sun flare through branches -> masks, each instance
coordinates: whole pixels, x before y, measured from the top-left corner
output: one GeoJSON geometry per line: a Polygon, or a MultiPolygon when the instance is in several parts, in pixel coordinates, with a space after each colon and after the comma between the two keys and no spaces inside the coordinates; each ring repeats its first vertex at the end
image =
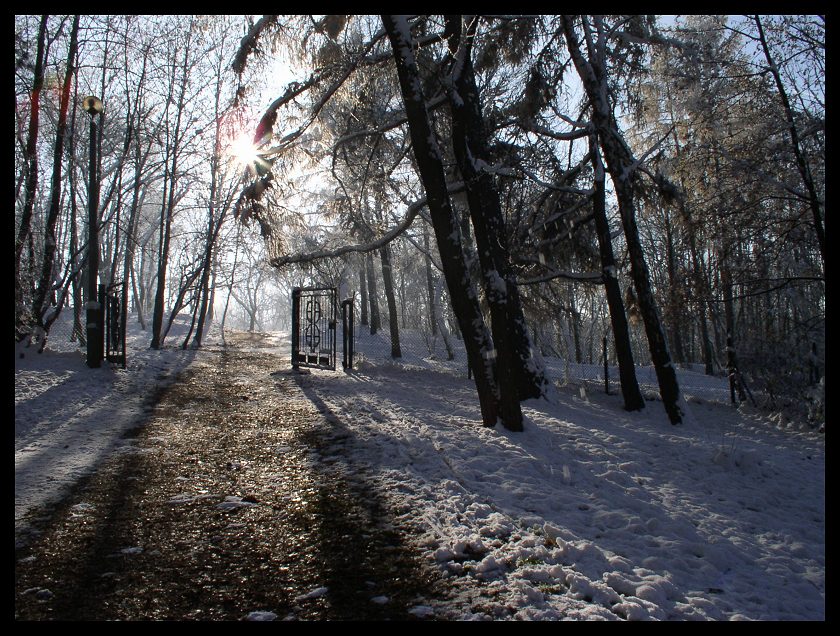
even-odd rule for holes
{"type": "Polygon", "coordinates": [[[249,168],[254,168],[260,159],[257,149],[253,143],[248,133],[244,132],[233,139],[228,149],[228,154],[240,167],[249,168]]]}

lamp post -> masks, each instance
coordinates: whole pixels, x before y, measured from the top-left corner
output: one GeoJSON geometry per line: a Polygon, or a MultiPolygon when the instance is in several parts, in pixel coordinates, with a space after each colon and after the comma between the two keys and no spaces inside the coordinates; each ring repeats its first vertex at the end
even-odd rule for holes
{"type": "Polygon", "coordinates": [[[89,203],[88,275],[86,315],[87,351],[87,365],[91,368],[100,368],[103,355],[104,318],[98,290],[99,248],[98,226],[99,182],[97,155],[97,116],[103,112],[103,105],[100,99],[94,96],[88,96],[83,101],[83,108],[90,116],[89,203]]]}

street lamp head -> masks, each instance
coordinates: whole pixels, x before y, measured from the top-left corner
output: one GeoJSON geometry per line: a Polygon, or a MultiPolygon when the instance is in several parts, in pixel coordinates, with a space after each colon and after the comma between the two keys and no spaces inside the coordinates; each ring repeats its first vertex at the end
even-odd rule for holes
{"type": "Polygon", "coordinates": [[[102,112],[103,108],[103,104],[99,98],[95,96],[89,96],[84,98],[82,103],[83,109],[89,113],[92,116],[96,115],[102,112]]]}

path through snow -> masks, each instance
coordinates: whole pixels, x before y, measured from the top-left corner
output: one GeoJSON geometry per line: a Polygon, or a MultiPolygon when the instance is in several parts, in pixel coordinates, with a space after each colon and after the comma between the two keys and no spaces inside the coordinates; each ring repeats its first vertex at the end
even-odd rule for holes
{"type": "MultiPolygon", "coordinates": [[[[347,443],[388,492],[403,521],[417,528],[417,545],[461,590],[457,604],[416,610],[440,618],[483,619],[709,619],[824,620],[825,614],[825,437],[796,422],[781,422],[751,410],[713,403],[692,403],[686,425],[671,427],[658,401],[638,413],[623,412],[619,396],[581,393],[579,386],[560,387],[550,400],[525,403],[526,431],[520,434],[482,428],[471,381],[439,364],[422,360],[414,365],[363,362],[351,373],[316,370],[300,379],[305,394],[321,411],[352,433],[347,443]]],[[[125,379],[118,370],[88,371],[78,354],[45,353],[41,360],[16,361],[16,523],[25,509],[42,504],[58,482],[75,479],[90,459],[108,452],[110,434],[142,413],[141,396],[154,389],[158,376],[187,364],[192,353],[172,350],[149,353],[140,348],[125,379]]],[[[288,359],[288,340],[276,333],[277,353],[288,359]]]]}

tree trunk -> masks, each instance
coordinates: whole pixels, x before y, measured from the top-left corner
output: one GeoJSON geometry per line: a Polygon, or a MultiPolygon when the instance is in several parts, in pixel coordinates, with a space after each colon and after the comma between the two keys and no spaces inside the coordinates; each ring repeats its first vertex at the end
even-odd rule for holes
{"type": "MultiPolygon", "coordinates": [[[[592,121],[596,128],[615,190],[631,264],[631,275],[638,299],[640,312],[643,320],[652,362],[654,366],[664,407],[672,424],[679,424],[682,420],[682,412],[679,404],[680,396],[676,373],[671,361],[650,282],[649,272],[640,241],[636,221],[636,209],[633,188],[635,160],[621,133],[608,99],[606,69],[604,64],[593,67],[592,61],[584,60],[570,16],[563,16],[563,26],[568,48],[592,108],[592,121]]],[[[598,58],[603,62],[603,54],[598,58]]]]}
{"type": "Polygon", "coordinates": [[[443,300],[442,296],[444,279],[439,278],[435,284],[434,295],[434,309],[435,313],[433,319],[444,342],[444,346],[447,352],[447,360],[454,360],[455,356],[446,322],[443,317],[443,300]]]}
{"type": "Polygon", "coordinates": [[[208,245],[206,246],[205,259],[202,269],[199,287],[200,299],[196,329],[192,344],[192,348],[200,348],[204,333],[208,310],[208,306],[210,294],[210,276],[212,264],[213,247],[215,243],[215,233],[212,233],[208,238],[208,245]]]}
{"type": "Polygon", "coordinates": [[[571,334],[573,339],[574,351],[574,359],[577,364],[583,363],[583,356],[581,344],[580,323],[580,313],[576,307],[576,284],[571,284],[569,291],[569,323],[571,327],[571,334]]]}
{"type": "MultiPolygon", "coordinates": [[[[168,263],[171,227],[173,183],[169,183],[169,203],[165,200],[161,207],[160,232],[160,237],[158,253],[157,284],[152,316],[152,338],[150,348],[159,349],[163,344],[162,330],[166,284],[166,271],[168,263]]],[[[173,171],[177,164],[173,158],[173,171]]]]}
{"type": "MultiPolygon", "coordinates": [[[[497,388],[494,375],[494,351],[492,341],[481,313],[476,292],[471,284],[461,241],[461,234],[453,212],[445,178],[442,155],[430,122],[416,62],[414,58],[411,35],[405,17],[382,15],[382,21],[391,43],[409,126],[413,149],[421,179],[423,183],[451,301],[463,337],[479,400],[483,424],[494,427],[500,417],[497,388]]],[[[518,420],[502,421],[506,427],[522,430],[521,416],[518,420]]]]}
{"type": "Polygon", "coordinates": [[[360,299],[361,308],[360,317],[360,325],[368,325],[368,293],[366,275],[366,270],[367,254],[361,255],[362,262],[359,267],[359,277],[360,299]]]}
{"type": "Polygon", "coordinates": [[[817,237],[823,268],[823,276],[827,278],[825,233],[823,217],[823,206],[819,199],[811,172],[803,152],[792,108],[777,65],[770,51],[764,32],[760,17],[755,14],[754,19],[758,32],[760,41],[768,66],[777,88],[784,110],[792,147],[799,172],[808,194],[808,202],[811,209],[814,228],[817,237]]]}
{"type": "MultiPolygon", "coordinates": [[[[165,194],[161,212],[159,255],[157,274],[158,278],[152,320],[152,335],[151,348],[158,349],[162,346],[165,335],[161,334],[165,301],[166,283],[166,273],[169,256],[169,249],[171,234],[171,222],[175,204],[175,190],[178,179],[178,164],[182,117],[188,78],[189,42],[184,49],[179,96],[176,107],[177,111],[172,139],[172,147],[166,149],[172,154],[167,158],[172,164],[167,166],[168,190],[168,200],[165,194]]],[[[173,68],[172,87],[176,81],[173,68]]]]}
{"type": "Polygon", "coordinates": [[[489,305],[493,338],[498,353],[496,368],[503,409],[510,409],[510,418],[521,417],[519,406],[511,402],[542,396],[545,383],[544,372],[532,354],[517,286],[511,271],[506,228],[497,190],[492,176],[476,163],[489,160],[486,132],[471,58],[472,42],[476,20],[472,21],[464,38],[461,34],[461,16],[447,15],[446,22],[450,52],[454,59],[449,103],[453,117],[452,137],[456,160],[466,187],[467,198],[478,252],[486,298],[489,305]]]}
{"type": "Polygon", "coordinates": [[[605,174],[603,165],[594,139],[590,139],[590,150],[592,154],[595,177],[594,183],[595,189],[593,204],[596,228],[600,252],[606,297],[609,309],[620,379],[624,408],[629,411],[641,410],[645,405],[636,377],[628,326],[621,293],[617,278],[617,269],[611,242],[610,232],[606,212],[605,174]]]}
{"type": "Polygon", "coordinates": [[[666,208],[664,212],[666,260],[668,281],[667,314],[670,335],[674,353],[674,361],[681,364],[687,360],[683,350],[682,335],[684,331],[682,323],[682,300],[677,288],[679,284],[676,275],[676,258],[674,246],[674,238],[668,211],[666,208]]]}
{"type": "MultiPolygon", "coordinates": [[[[714,361],[713,348],[709,333],[708,323],[710,311],[709,304],[710,290],[703,275],[704,265],[698,254],[695,227],[683,196],[677,196],[677,209],[680,215],[687,237],[692,267],[692,275],[694,287],[694,292],[698,298],[697,302],[699,310],[697,317],[700,327],[701,341],[705,373],[711,376],[714,372],[714,361]]],[[[676,158],[680,159],[682,155],[682,146],[675,128],[673,134],[676,158]]],[[[674,121],[673,113],[670,120],[674,121]]]]}
{"type": "Polygon", "coordinates": [[[435,287],[430,253],[428,228],[424,222],[423,227],[423,241],[425,253],[425,269],[427,289],[428,307],[429,320],[431,333],[433,337],[437,335],[437,312],[435,302],[435,287]]]}
{"type": "Polygon", "coordinates": [[[721,272],[721,282],[724,298],[724,312],[726,335],[727,371],[729,379],[731,402],[735,404],[747,400],[739,379],[738,363],[735,345],[735,317],[732,281],[728,263],[726,261],[728,257],[728,248],[720,264],[721,272]]]}
{"type": "Polygon", "coordinates": [[[23,271],[21,265],[24,246],[31,240],[31,225],[37,191],[38,173],[37,141],[39,132],[40,96],[44,80],[44,55],[48,15],[42,15],[38,35],[32,92],[30,102],[30,117],[26,147],[25,188],[25,196],[20,225],[17,233],[15,247],[15,320],[16,338],[20,340],[25,337],[31,327],[30,323],[32,318],[26,306],[24,290],[27,281],[31,282],[31,270],[34,265],[31,257],[27,271],[23,271]]]}
{"type": "Polygon", "coordinates": [[[378,297],[375,274],[373,266],[373,258],[371,253],[367,253],[365,256],[366,277],[368,285],[368,297],[370,309],[370,334],[375,335],[381,327],[381,323],[378,302],[378,297]]]}
{"type": "Polygon", "coordinates": [[[49,326],[44,323],[45,306],[48,302],[47,295],[53,286],[55,254],[57,249],[56,227],[59,215],[62,191],[62,163],[64,156],[64,145],[66,134],[71,82],[74,75],[80,15],[75,15],[72,23],[66,69],[60,98],[51,183],[50,203],[45,226],[45,240],[41,271],[33,301],[32,313],[36,325],[47,331],[49,326]]]}
{"type": "Polygon", "coordinates": [[[398,319],[398,314],[394,292],[392,276],[392,270],[389,246],[387,244],[379,249],[384,287],[389,313],[389,324],[391,344],[391,354],[392,358],[402,358],[401,354],[398,319]]]}

